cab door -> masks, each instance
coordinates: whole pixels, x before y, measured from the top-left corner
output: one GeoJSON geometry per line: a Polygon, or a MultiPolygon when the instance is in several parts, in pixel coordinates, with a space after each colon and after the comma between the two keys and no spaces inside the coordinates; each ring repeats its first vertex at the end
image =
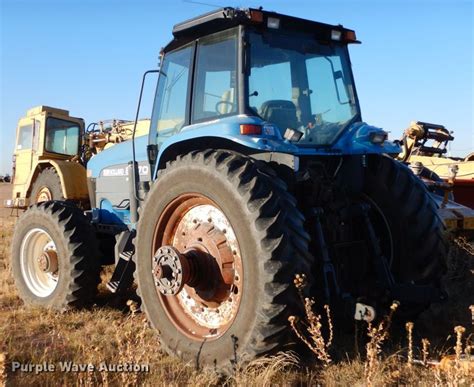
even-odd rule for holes
{"type": "Polygon", "coordinates": [[[14,181],[15,187],[15,191],[18,191],[19,186],[26,184],[34,166],[34,160],[38,147],[38,139],[40,131],[40,121],[33,118],[27,118],[20,120],[17,130],[17,135],[14,154],[15,162],[14,181]]]}

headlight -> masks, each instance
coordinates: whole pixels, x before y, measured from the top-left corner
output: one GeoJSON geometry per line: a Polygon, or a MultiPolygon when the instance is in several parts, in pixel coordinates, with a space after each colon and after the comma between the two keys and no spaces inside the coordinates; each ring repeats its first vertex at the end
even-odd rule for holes
{"type": "Polygon", "coordinates": [[[388,133],[383,131],[378,131],[376,132],[372,132],[369,134],[369,138],[372,143],[375,144],[382,144],[386,141],[388,137],[388,133]]]}

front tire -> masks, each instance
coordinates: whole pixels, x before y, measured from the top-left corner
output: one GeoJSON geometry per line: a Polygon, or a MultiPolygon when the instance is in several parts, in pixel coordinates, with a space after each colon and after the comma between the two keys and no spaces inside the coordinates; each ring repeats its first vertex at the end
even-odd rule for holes
{"type": "Polygon", "coordinates": [[[301,302],[293,284],[294,274],[310,272],[310,258],[307,253],[309,238],[303,227],[304,218],[298,210],[294,198],[286,191],[284,183],[264,167],[245,157],[225,151],[207,151],[188,154],[170,163],[161,173],[149,194],[140,219],[137,236],[137,281],[143,307],[151,323],[160,333],[160,338],[165,350],[186,360],[227,370],[236,362],[246,361],[281,346],[288,341],[288,317],[301,311],[301,302]],[[202,281],[185,287],[175,295],[165,295],[158,288],[153,272],[153,259],[163,244],[181,251],[192,248],[207,251],[213,258],[200,270],[206,272],[202,281]],[[229,269],[235,275],[226,289],[218,278],[229,278],[229,269]],[[217,262],[220,272],[210,270],[217,262]],[[217,283],[218,293],[214,292],[213,283],[217,283]],[[202,228],[202,234],[196,234],[202,228]]]}
{"type": "Polygon", "coordinates": [[[54,200],[61,201],[65,200],[63,193],[60,177],[54,168],[50,167],[40,172],[35,181],[32,188],[30,198],[31,198],[30,202],[31,204],[54,200]]]}
{"type": "Polygon", "coordinates": [[[15,227],[12,244],[12,271],[16,287],[20,296],[27,305],[38,306],[60,310],[64,310],[70,307],[78,307],[83,306],[89,302],[97,292],[97,286],[100,281],[99,270],[97,241],[88,220],[80,210],[72,204],[64,202],[50,201],[34,205],[22,214],[15,227]]]}

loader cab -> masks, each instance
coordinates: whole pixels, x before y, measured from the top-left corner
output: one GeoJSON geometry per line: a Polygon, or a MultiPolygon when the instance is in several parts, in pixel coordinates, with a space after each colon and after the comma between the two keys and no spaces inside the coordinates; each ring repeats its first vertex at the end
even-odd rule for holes
{"type": "Polygon", "coordinates": [[[255,117],[262,122],[275,125],[282,140],[287,127],[298,131],[303,135],[298,145],[305,146],[330,146],[350,123],[362,120],[353,79],[347,47],[348,43],[357,43],[355,33],[340,26],[333,26],[260,10],[225,8],[176,25],[173,30],[174,39],[163,50],[159,77],[150,129],[150,144],[161,144],[169,137],[195,125],[200,126],[233,116],[255,117]]]}
{"type": "Polygon", "coordinates": [[[84,130],[84,122],[81,118],[71,117],[69,111],[46,106],[38,106],[27,111],[26,117],[21,118],[18,123],[14,154],[13,198],[20,207],[27,204],[26,199],[33,183],[40,164],[53,160],[68,160],[79,154],[84,130]]]}

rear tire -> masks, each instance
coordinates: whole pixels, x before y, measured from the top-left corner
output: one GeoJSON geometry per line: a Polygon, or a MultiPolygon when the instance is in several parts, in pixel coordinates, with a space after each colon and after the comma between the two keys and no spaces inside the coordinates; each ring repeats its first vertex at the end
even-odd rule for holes
{"type": "Polygon", "coordinates": [[[14,279],[19,295],[27,305],[38,306],[60,310],[66,309],[72,306],[77,307],[84,306],[95,296],[100,279],[99,275],[100,267],[98,259],[98,246],[93,230],[84,214],[74,205],[66,202],[50,201],[37,204],[31,207],[21,215],[15,227],[12,244],[12,270],[14,279]]]}
{"type": "Polygon", "coordinates": [[[63,192],[60,178],[55,169],[51,167],[49,167],[40,172],[35,181],[32,188],[30,198],[30,204],[54,200],[62,201],[66,200],[63,195],[63,192]]]}
{"type": "MultiPolygon", "coordinates": [[[[393,239],[393,253],[392,272],[397,282],[430,285],[441,288],[440,281],[446,270],[446,259],[448,251],[448,245],[444,232],[444,225],[437,212],[437,207],[424,183],[412,173],[410,169],[400,162],[385,156],[374,156],[369,159],[365,190],[366,194],[373,200],[383,213],[388,222],[393,239]]],[[[416,315],[429,305],[401,305],[401,310],[410,315],[416,315]]]]}
{"type": "MultiPolygon", "coordinates": [[[[304,217],[296,207],[296,201],[286,190],[286,185],[265,166],[243,156],[224,151],[207,151],[188,154],[170,163],[160,174],[147,198],[138,227],[137,240],[137,265],[136,276],[143,307],[153,327],[159,330],[162,344],[167,351],[187,361],[196,362],[198,366],[213,366],[227,372],[236,362],[241,363],[287,344],[289,337],[288,316],[301,313],[301,301],[293,283],[295,274],[304,273],[309,277],[311,258],[308,254],[309,237],[303,228],[304,217]],[[241,282],[234,283],[240,301],[230,323],[218,327],[215,331],[209,330],[207,335],[195,333],[204,329],[200,326],[198,313],[188,309],[185,315],[180,309],[185,309],[185,301],[179,300],[174,303],[175,309],[169,308],[171,297],[179,298],[180,292],[175,296],[163,295],[156,289],[152,269],[152,259],[160,244],[155,239],[163,240],[158,227],[159,221],[179,198],[185,203],[182,219],[199,205],[186,202],[187,198],[201,201],[211,208],[211,212],[222,213],[236,237],[241,263],[241,282]],[[185,327],[186,317],[190,327],[185,327]]],[[[177,218],[171,217],[167,224],[177,218]]]]}

